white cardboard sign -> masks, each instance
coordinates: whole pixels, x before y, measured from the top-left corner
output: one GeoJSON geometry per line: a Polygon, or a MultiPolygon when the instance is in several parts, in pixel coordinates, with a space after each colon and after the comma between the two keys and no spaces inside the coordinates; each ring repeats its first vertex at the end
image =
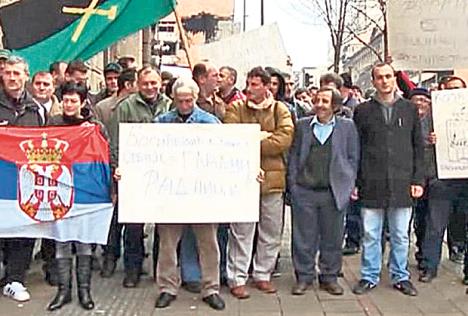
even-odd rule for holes
{"type": "Polygon", "coordinates": [[[434,130],[437,136],[436,151],[438,179],[453,179],[468,178],[468,89],[458,89],[456,90],[450,90],[436,91],[432,93],[434,130]]]}
{"type": "Polygon", "coordinates": [[[260,128],[257,124],[120,124],[119,165],[123,177],[119,183],[119,222],[132,223],[205,223],[256,222],[259,218],[259,184],[256,180],[260,167],[260,128]]]}

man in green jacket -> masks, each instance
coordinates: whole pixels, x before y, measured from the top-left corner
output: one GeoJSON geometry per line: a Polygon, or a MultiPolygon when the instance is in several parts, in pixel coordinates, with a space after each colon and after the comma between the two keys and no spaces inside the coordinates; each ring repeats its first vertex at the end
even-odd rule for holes
{"type": "MultiPolygon", "coordinates": [[[[109,124],[109,130],[110,134],[112,163],[114,167],[118,167],[119,123],[151,123],[155,117],[169,110],[171,106],[171,100],[162,94],[159,94],[161,82],[161,78],[157,70],[149,65],[139,70],[137,74],[137,80],[138,92],[130,95],[120,102],[117,109],[112,114],[109,124]]],[[[127,288],[132,288],[138,285],[140,277],[144,255],[143,232],[144,224],[124,224],[125,229],[124,234],[124,264],[125,276],[123,282],[123,286],[127,288]]],[[[105,264],[112,265],[115,269],[115,263],[118,258],[109,258],[105,264]]],[[[111,226],[111,230],[117,226],[117,210],[114,215],[114,219],[111,226]]],[[[157,253],[157,240],[155,237],[155,246],[153,251],[157,253]]],[[[111,237],[108,243],[118,242],[119,238],[114,242],[111,237]]]]}

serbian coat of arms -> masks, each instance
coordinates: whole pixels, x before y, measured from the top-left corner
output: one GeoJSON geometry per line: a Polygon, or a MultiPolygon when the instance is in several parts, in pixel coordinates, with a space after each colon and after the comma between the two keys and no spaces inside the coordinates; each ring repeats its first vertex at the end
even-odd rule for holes
{"type": "Polygon", "coordinates": [[[71,168],[62,163],[63,154],[68,150],[69,146],[68,142],[54,138],[49,140],[47,134],[43,133],[41,139],[35,140],[28,140],[22,141],[19,145],[21,149],[25,154],[28,162],[19,166],[18,181],[18,200],[20,209],[32,219],[40,222],[57,220],[62,218],[68,213],[72,206],[74,197],[73,182],[73,178],[71,168]]]}

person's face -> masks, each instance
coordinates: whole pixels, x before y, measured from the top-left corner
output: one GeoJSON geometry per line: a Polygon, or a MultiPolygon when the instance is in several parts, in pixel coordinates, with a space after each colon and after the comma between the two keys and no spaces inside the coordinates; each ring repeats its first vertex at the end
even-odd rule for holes
{"type": "Polygon", "coordinates": [[[161,83],[160,92],[161,94],[165,93],[166,87],[169,81],[169,79],[165,79],[167,80],[162,80],[161,83]]]}
{"type": "Polygon", "coordinates": [[[386,95],[394,93],[396,85],[396,80],[393,69],[388,65],[383,65],[385,66],[375,68],[374,71],[373,84],[379,94],[386,95]]]}
{"type": "Polygon", "coordinates": [[[138,79],[138,89],[141,94],[144,98],[152,100],[157,98],[160,88],[161,83],[160,82],[160,78],[156,72],[156,71],[152,70],[141,74],[139,78],[138,79]]]}
{"type": "Polygon", "coordinates": [[[174,98],[174,102],[177,109],[180,114],[187,114],[192,112],[195,102],[195,98],[192,93],[191,93],[180,92],[175,94],[174,98]]]}
{"type": "Polygon", "coordinates": [[[317,116],[319,121],[325,123],[329,121],[333,116],[334,112],[333,110],[332,99],[332,92],[330,91],[322,91],[317,93],[314,104],[314,110],[317,116]]]}
{"type": "Polygon", "coordinates": [[[38,100],[49,101],[54,92],[54,83],[53,78],[51,74],[47,73],[48,74],[42,74],[36,75],[33,82],[32,83],[32,93],[34,97],[38,100]]]}
{"type": "Polygon", "coordinates": [[[412,97],[411,97],[410,101],[417,107],[419,117],[421,118],[428,114],[430,110],[431,106],[431,101],[427,96],[421,95],[416,95],[412,97]]]}
{"type": "Polygon", "coordinates": [[[27,81],[29,77],[27,71],[26,73],[25,65],[21,63],[14,64],[5,64],[5,68],[4,68],[2,77],[4,85],[5,92],[10,95],[20,93],[24,90],[27,81]]]}
{"type": "Polygon", "coordinates": [[[280,83],[278,77],[274,76],[271,77],[270,89],[271,93],[275,96],[276,96],[279,90],[279,87],[280,83]]]}
{"type": "Polygon", "coordinates": [[[73,73],[69,74],[65,74],[66,81],[68,82],[72,82],[78,84],[80,84],[86,86],[87,84],[88,76],[88,72],[74,71],[73,73]]]}
{"type": "Polygon", "coordinates": [[[310,101],[311,101],[309,96],[307,92],[305,92],[305,91],[301,93],[296,95],[296,99],[303,102],[310,103],[310,101]]]}
{"type": "Polygon", "coordinates": [[[352,89],[353,95],[354,96],[359,100],[360,100],[364,97],[362,97],[362,92],[361,94],[360,90],[356,89],[352,89]]]}
{"type": "Polygon", "coordinates": [[[292,93],[294,85],[294,81],[290,78],[287,78],[285,82],[285,94],[287,98],[290,98],[292,95],[292,93]]]}
{"type": "Polygon", "coordinates": [[[260,77],[252,77],[247,79],[247,95],[249,99],[254,101],[255,102],[259,102],[263,100],[266,96],[269,86],[264,84],[263,83],[260,77]]]}
{"type": "Polygon", "coordinates": [[[128,81],[124,83],[125,89],[129,94],[138,92],[138,88],[137,83],[136,81],[128,81]]]}
{"type": "Polygon", "coordinates": [[[464,87],[464,85],[462,81],[458,79],[454,79],[446,83],[445,88],[446,89],[448,90],[453,89],[463,89],[464,87]]]}
{"type": "Polygon", "coordinates": [[[80,96],[76,93],[70,93],[72,94],[67,94],[63,95],[63,99],[62,103],[63,107],[63,114],[67,116],[75,116],[75,117],[79,116],[83,104],[81,101],[80,96]]]}
{"type": "Polygon", "coordinates": [[[109,72],[105,74],[105,82],[107,90],[113,93],[118,91],[118,80],[119,74],[116,72],[109,72]]]}
{"type": "Polygon", "coordinates": [[[222,69],[219,73],[219,77],[220,81],[219,82],[219,90],[225,92],[223,91],[228,91],[234,84],[233,76],[231,75],[230,71],[226,69],[222,69]]]}
{"type": "Polygon", "coordinates": [[[208,70],[204,86],[205,90],[208,94],[214,93],[218,88],[220,84],[220,79],[218,71],[216,68],[213,67],[208,70]]]}
{"type": "Polygon", "coordinates": [[[316,88],[312,89],[309,89],[309,95],[311,100],[314,100],[316,97],[318,89],[314,89],[316,88]]]}

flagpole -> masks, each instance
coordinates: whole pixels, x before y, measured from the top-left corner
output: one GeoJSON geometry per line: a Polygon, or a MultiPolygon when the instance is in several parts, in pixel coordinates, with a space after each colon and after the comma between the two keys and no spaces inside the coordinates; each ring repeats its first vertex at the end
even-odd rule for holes
{"type": "Polygon", "coordinates": [[[184,50],[186,54],[190,70],[193,70],[193,68],[191,56],[189,50],[189,45],[188,40],[179,15],[177,11],[176,7],[173,7],[173,11],[176,19],[176,21],[180,35],[184,49],[184,50]]]}

